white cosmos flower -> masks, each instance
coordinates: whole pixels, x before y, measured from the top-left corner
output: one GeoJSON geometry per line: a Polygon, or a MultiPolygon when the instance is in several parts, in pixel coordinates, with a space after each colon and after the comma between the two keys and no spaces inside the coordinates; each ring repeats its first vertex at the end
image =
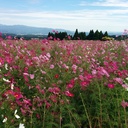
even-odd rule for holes
{"type": "Polygon", "coordinates": [[[3,120],[3,124],[4,123],[7,121],[7,117],[6,116],[3,120]]]}
{"type": "Polygon", "coordinates": [[[12,82],[7,79],[3,78],[3,82],[4,81],[9,83],[12,82]]]}
{"type": "Polygon", "coordinates": [[[15,89],[14,88],[14,84],[12,82],[11,84],[11,90],[15,89]]]}
{"type": "Polygon", "coordinates": [[[17,113],[17,108],[14,113],[14,116],[18,119],[21,117],[15,113],[17,113]]]}
{"type": "Polygon", "coordinates": [[[5,64],[5,69],[8,70],[8,64],[5,64]]]}
{"type": "Polygon", "coordinates": [[[19,128],[25,128],[24,124],[20,123],[19,126],[19,128]]]}

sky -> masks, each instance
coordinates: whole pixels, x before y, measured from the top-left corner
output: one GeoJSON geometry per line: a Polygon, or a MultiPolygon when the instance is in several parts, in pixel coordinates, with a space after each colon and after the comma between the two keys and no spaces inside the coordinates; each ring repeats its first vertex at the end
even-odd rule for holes
{"type": "Polygon", "coordinates": [[[128,0],[0,0],[0,24],[9,25],[24,25],[38,27],[46,27],[56,29],[60,28],[62,29],[74,31],[77,29],[81,32],[87,32],[93,29],[94,31],[99,30],[99,31],[118,32],[122,32],[125,30],[123,29],[128,29],[128,0]]]}

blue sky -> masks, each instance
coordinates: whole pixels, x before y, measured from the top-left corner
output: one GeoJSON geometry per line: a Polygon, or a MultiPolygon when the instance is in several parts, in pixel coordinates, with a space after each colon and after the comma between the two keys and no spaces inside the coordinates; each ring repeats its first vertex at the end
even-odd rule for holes
{"type": "Polygon", "coordinates": [[[128,0],[7,0],[0,0],[0,24],[11,25],[23,25],[39,27],[45,27],[57,29],[58,28],[75,31],[76,27],[79,31],[83,31],[87,32],[91,30],[91,29],[95,30],[99,30],[111,32],[123,32],[124,29],[128,29],[128,0]]]}

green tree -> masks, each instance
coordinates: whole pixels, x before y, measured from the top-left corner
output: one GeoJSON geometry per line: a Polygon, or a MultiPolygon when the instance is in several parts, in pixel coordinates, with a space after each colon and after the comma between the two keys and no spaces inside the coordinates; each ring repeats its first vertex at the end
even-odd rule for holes
{"type": "Polygon", "coordinates": [[[94,31],[92,30],[91,29],[87,37],[88,40],[94,40],[94,31]]]}
{"type": "Polygon", "coordinates": [[[102,40],[102,38],[104,35],[102,31],[100,31],[99,34],[99,40],[102,40]]]}
{"type": "Polygon", "coordinates": [[[85,32],[81,32],[79,33],[79,37],[81,40],[85,40],[86,38],[86,33],[85,32]]]}
{"type": "Polygon", "coordinates": [[[103,36],[109,37],[107,36],[109,36],[107,31],[106,31],[103,36]]]}
{"type": "Polygon", "coordinates": [[[97,29],[94,34],[94,40],[99,40],[99,31],[97,29]]]}
{"type": "Polygon", "coordinates": [[[76,30],[73,37],[74,40],[77,40],[79,36],[78,29],[76,29],[76,30]]]}
{"type": "Polygon", "coordinates": [[[55,34],[54,34],[50,32],[49,31],[47,38],[51,39],[52,41],[55,37],[55,34]]]}

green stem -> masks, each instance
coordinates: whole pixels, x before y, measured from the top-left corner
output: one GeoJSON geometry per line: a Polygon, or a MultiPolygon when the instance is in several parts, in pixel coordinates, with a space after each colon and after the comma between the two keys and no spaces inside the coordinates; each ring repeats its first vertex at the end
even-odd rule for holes
{"type": "Polygon", "coordinates": [[[11,87],[9,86],[8,86],[0,92],[0,95],[6,90],[11,87]]]}
{"type": "Polygon", "coordinates": [[[30,128],[32,128],[32,115],[34,114],[31,114],[30,124],[30,128]]]}
{"type": "MultiPolygon", "coordinates": [[[[59,128],[61,128],[62,124],[61,122],[62,118],[61,111],[62,113],[61,107],[61,103],[59,102],[60,106],[59,104],[60,108],[60,112],[59,123],[59,128]]],[[[59,97],[59,101],[60,101],[60,95],[59,97]]]]}
{"type": "MultiPolygon", "coordinates": [[[[101,97],[101,90],[99,84],[98,85],[99,92],[99,96],[100,108],[100,116],[99,127],[101,127],[102,119],[102,105],[101,100],[102,102],[101,97]]],[[[102,86],[102,85],[101,84],[101,86],[102,86]]]]}
{"type": "Polygon", "coordinates": [[[120,113],[120,108],[119,110],[120,103],[118,101],[118,93],[116,89],[116,92],[117,101],[117,105],[118,117],[118,126],[122,127],[121,126],[121,122],[120,113]]]}
{"type": "MultiPolygon", "coordinates": [[[[78,126],[78,128],[81,128],[81,124],[79,122],[73,114],[71,110],[70,111],[68,105],[65,104],[69,114],[70,115],[70,120],[71,120],[73,119],[71,119],[73,116],[73,118],[78,126]]],[[[65,98],[65,101],[67,101],[67,98],[65,98]]],[[[71,121],[71,122],[72,122],[72,121],[71,121]]]]}
{"type": "Polygon", "coordinates": [[[87,109],[86,109],[84,101],[82,96],[80,92],[80,95],[84,108],[85,113],[87,117],[89,123],[89,127],[92,128],[91,121],[88,114],[87,109]]]}
{"type": "Polygon", "coordinates": [[[80,124],[75,117],[74,117],[72,113],[68,108],[67,106],[68,111],[72,116],[79,127],[80,128],[82,127],[80,127],[81,125],[80,124]]]}
{"type": "Polygon", "coordinates": [[[69,113],[70,122],[72,125],[72,120],[70,112],[69,113]]]}
{"type": "MultiPolygon", "coordinates": [[[[46,103],[44,103],[44,107],[43,111],[44,109],[43,118],[43,128],[46,128],[44,127],[45,125],[45,118],[46,110],[45,112],[46,103]]],[[[45,93],[44,95],[44,100],[45,98],[45,93]]]]}
{"type": "MultiPolygon", "coordinates": [[[[33,122],[33,117],[32,119],[33,115],[33,113],[32,111],[30,118],[31,118],[30,121],[30,128],[32,128],[33,122]]],[[[32,103],[32,108],[33,106],[33,101],[32,103]]]]}
{"type": "Polygon", "coordinates": [[[124,108],[125,118],[125,128],[128,128],[127,125],[127,119],[126,112],[126,108],[124,108]]]}

